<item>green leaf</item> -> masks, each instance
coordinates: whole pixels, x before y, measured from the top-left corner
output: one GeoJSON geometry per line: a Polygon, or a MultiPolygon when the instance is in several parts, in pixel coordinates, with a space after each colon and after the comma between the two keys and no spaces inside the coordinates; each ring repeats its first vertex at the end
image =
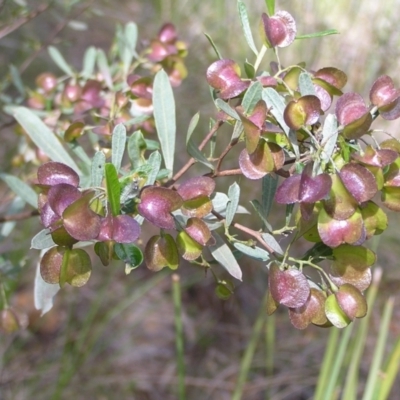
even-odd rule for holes
{"type": "Polygon", "coordinates": [[[253,64],[251,64],[246,58],[246,61],[244,63],[244,68],[246,75],[249,79],[254,79],[256,74],[255,68],[253,64]]]}
{"type": "Polygon", "coordinates": [[[302,96],[311,95],[315,95],[315,91],[314,86],[309,73],[305,72],[301,72],[299,76],[299,86],[300,92],[302,96]]]}
{"type": "Polygon", "coordinates": [[[146,139],[146,137],[144,140],[146,144],[146,150],[151,151],[160,150],[160,145],[158,141],[150,139],[146,139]]]}
{"type": "Polygon", "coordinates": [[[259,202],[258,200],[251,200],[250,203],[253,207],[256,212],[262,221],[265,228],[270,232],[272,232],[272,227],[269,223],[267,219],[267,217],[262,206],[259,202]]]}
{"type": "Polygon", "coordinates": [[[105,163],[105,176],[107,192],[107,198],[111,208],[112,216],[116,216],[120,214],[120,186],[117,171],[114,165],[110,163],[105,163]]]}
{"type": "Polygon", "coordinates": [[[147,145],[142,132],[138,130],[138,131],[133,132],[133,134],[129,137],[127,147],[128,154],[132,165],[132,168],[135,169],[139,167],[145,163],[144,154],[145,150],[147,149],[147,145]]]}
{"type": "Polygon", "coordinates": [[[101,186],[104,175],[104,171],[106,158],[104,153],[101,151],[97,151],[94,156],[92,160],[91,171],[91,186],[93,187],[97,187],[101,186]]]}
{"type": "Polygon", "coordinates": [[[297,38],[294,39],[304,39],[320,37],[337,34],[340,32],[335,29],[328,29],[330,30],[326,30],[310,34],[300,35],[295,37],[297,38]]]}
{"type": "Polygon", "coordinates": [[[231,143],[235,143],[240,136],[243,132],[244,131],[242,122],[238,120],[235,123],[233,131],[231,138],[231,143]]]}
{"type": "Polygon", "coordinates": [[[257,247],[251,247],[241,243],[235,241],[234,246],[234,247],[240,251],[248,256],[257,260],[265,261],[269,261],[270,259],[270,255],[268,252],[261,248],[256,246],[257,247]]]}
{"type": "Polygon", "coordinates": [[[31,249],[45,250],[55,246],[55,244],[53,240],[49,229],[44,229],[37,233],[31,240],[31,249]]]}
{"type": "Polygon", "coordinates": [[[250,115],[259,100],[261,100],[263,87],[260,82],[256,81],[252,82],[248,89],[247,89],[242,101],[242,105],[245,113],[250,115]]]}
{"type": "Polygon", "coordinates": [[[14,192],[26,202],[31,205],[36,209],[38,205],[38,197],[35,191],[28,185],[20,179],[15,176],[5,173],[0,173],[0,177],[10,188],[14,192]]]}
{"type": "Polygon", "coordinates": [[[216,244],[212,246],[209,246],[210,251],[215,260],[219,262],[227,271],[230,275],[239,280],[242,280],[242,272],[239,265],[232,252],[228,246],[215,231],[212,236],[215,238],[216,244]]]}
{"type": "Polygon", "coordinates": [[[120,168],[125,149],[126,139],[126,128],[121,122],[114,127],[112,135],[112,162],[118,172],[120,168]]]}
{"type": "Polygon", "coordinates": [[[269,16],[273,16],[275,13],[275,0],[265,0],[267,8],[268,14],[269,16]]]}
{"type": "Polygon", "coordinates": [[[113,90],[113,84],[112,77],[111,73],[106,54],[105,53],[102,49],[97,49],[97,65],[102,76],[107,86],[110,90],[113,90]]]}
{"type": "MultiPolygon", "coordinates": [[[[22,197],[17,196],[11,201],[6,210],[5,215],[12,215],[18,213],[22,211],[26,203],[25,201],[20,198],[22,197]]],[[[0,241],[2,241],[6,238],[8,237],[15,227],[17,222],[16,220],[13,220],[2,223],[0,227],[0,241]]]]}
{"type": "Polygon", "coordinates": [[[10,71],[11,78],[14,85],[16,89],[17,89],[21,96],[25,96],[25,88],[22,82],[22,80],[20,74],[18,70],[15,66],[11,64],[9,67],[10,71]]]}
{"type": "Polygon", "coordinates": [[[160,70],[155,77],[153,87],[153,96],[154,116],[157,133],[161,146],[161,150],[163,155],[166,168],[170,170],[172,176],[174,160],[176,133],[175,106],[174,97],[169,79],[167,74],[164,70],[160,70]]]}
{"type": "Polygon", "coordinates": [[[139,247],[133,244],[126,244],[116,243],[114,246],[114,250],[119,259],[125,262],[125,273],[128,275],[131,271],[135,269],[141,265],[144,259],[143,254],[139,247]]]}
{"type": "Polygon", "coordinates": [[[249,21],[247,12],[245,4],[242,1],[238,0],[237,5],[238,10],[240,19],[244,34],[246,40],[250,48],[255,54],[257,57],[258,53],[257,48],[256,48],[252,34],[249,21]]]}
{"type": "Polygon", "coordinates": [[[240,186],[235,182],[229,187],[228,194],[229,202],[228,202],[226,210],[225,224],[226,228],[230,226],[236,213],[239,204],[240,190],[240,186]]]}
{"type": "Polygon", "coordinates": [[[324,151],[321,154],[321,160],[327,163],[332,155],[335,149],[338,135],[338,123],[335,114],[328,114],[324,121],[324,125],[322,131],[322,143],[324,151]]]}
{"type": "Polygon", "coordinates": [[[187,152],[188,150],[189,155],[204,165],[212,170],[214,169],[213,165],[208,160],[201,152],[195,144],[191,138],[191,136],[197,125],[199,120],[199,113],[196,113],[192,118],[189,124],[188,130],[186,138],[187,152]]]}
{"type": "Polygon", "coordinates": [[[130,22],[125,25],[125,30],[119,29],[117,34],[118,40],[118,48],[119,56],[122,62],[123,66],[123,70],[125,77],[128,73],[132,62],[133,57],[138,57],[138,56],[135,50],[138,34],[137,30],[137,26],[134,22],[130,22]]]}
{"type": "Polygon", "coordinates": [[[97,51],[95,47],[91,46],[90,47],[86,49],[83,60],[83,66],[81,74],[82,77],[87,79],[91,77],[93,75],[96,62],[97,51]]]}
{"type": "Polygon", "coordinates": [[[262,236],[263,239],[274,251],[276,253],[279,255],[283,255],[284,252],[279,244],[276,240],[274,236],[268,233],[263,233],[262,236]]]}
{"type": "Polygon", "coordinates": [[[221,61],[222,57],[221,54],[215,44],[212,38],[206,33],[204,33],[204,34],[213,48],[219,60],[220,59],[221,61]]]}
{"type": "Polygon", "coordinates": [[[227,103],[223,100],[219,98],[218,97],[215,101],[216,107],[223,111],[228,115],[237,120],[240,120],[240,118],[236,111],[227,103]]]}
{"type": "MultiPolygon", "coordinates": [[[[229,200],[228,196],[224,193],[220,192],[215,192],[212,196],[211,201],[212,199],[213,210],[220,214],[224,216],[226,212],[227,205],[229,201],[229,200]]],[[[250,214],[250,212],[245,208],[241,206],[238,206],[236,213],[245,214],[250,214]]]]}
{"type": "Polygon", "coordinates": [[[270,111],[277,121],[288,137],[290,129],[284,120],[283,115],[286,106],[285,102],[283,98],[277,91],[272,88],[263,88],[262,97],[271,111],[270,111]]]}
{"type": "Polygon", "coordinates": [[[54,297],[60,289],[60,285],[46,283],[41,276],[40,271],[40,261],[46,250],[43,250],[40,255],[39,262],[38,260],[36,271],[34,285],[34,304],[36,309],[40,311],[42,316],[53,308],[53,299],[54,297]]]}
{"type": "Polygon", "coordinates": [[[262,178],[262,198],[261,202],[263,211],[265,216],[268,217],[272,207],[279,179],[277,175],[275,176],[269,174],[262,178]]]}
{"type": "Polygon", "coordinates": [[[73,169],[80,175],[82,174],[75,162],[64,148],[57,137],[39,117],[27,108],[18,106],[19,107],[11,107],[7,108],[7,112],[10,112],[27,133],[37,147],[43,151],[51,160],[63,163],[69,166],[73,169]]]}
{"type": "Polygon", "coordinates": [[[57,66],[64,72],[68,75],[72,77],[76,76],[75,75],[74,71],[72,69],[61,54],[58,49],[53,46],[49,46],[48,48],[48,52],[50,56],[57,66]]]}
{"type": "Polygon", "coordinates": [[[147,162],[151,167],[151,172],[148,176],[145,185],[150,185],[154,184],[155,181],[158,174],[160,170],[161,162],[161,157],[160,152],[156,151],[152,153],[151,153],[147,162]]]}

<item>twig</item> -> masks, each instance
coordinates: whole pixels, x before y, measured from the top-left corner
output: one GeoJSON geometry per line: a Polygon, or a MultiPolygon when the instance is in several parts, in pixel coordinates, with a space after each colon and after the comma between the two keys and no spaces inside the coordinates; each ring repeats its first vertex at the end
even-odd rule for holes
{"type": "Polygon", "coordinates": [[[2,29],[0,31],[0,40],[4,37],[16,30],[26,23],[45,11],[50,6],[51,2],[47,3],[49,4],[44,4],[39,6],[37,9],[33,11],[29,14],[14,21],[2,29]]]}
{"type": "MultiPolygon", "coordinates": [[[[269,246],[264,240],[262,237],[261,233],[252,229],[235,222],[234,221],[231,225],[237,229],[242,231],[255,238],[263,247],[267,249],[267,250],[270,254],[275,255],[275,253],[274,249],[269,246]]],[[[215,211],[212,211],[212,213],[217,219],[221,221],[225,219],[222,215],[215,211]]]]}
{"type": "MultiPolygon", "coordinates": [[[[196,163],[196,161],[193,157],[188,160],[188,162],[167,182],[166,182],[164,186],[167,187],[171,186],[189,169],[192,165],[196,163]]],[[[224,121],[217,121],[198,147],[200,151],[201,150],[202,150],[211,139],[217,130],[222,126],[223,122],[224,121]]]]}
{"type": "Polygon", "coordinates": [[[21,65],[19,69],[19,73],[22,74],[29,66],[33,62],[40,52],[41,52],[46,48],[53,43],[54,40],[61,31],[67,26],[70,21],[75,19],[87,10],[92,5],[92,1],[91,1],[74,15],[68,17],[63,21],[59,23],[51,34],[49,38],[46,42],[42,44],[40,48],[30,55],[21,65]]]}
{"type": "Polygon", "coordinates": [[[27,211],[26,211],[14,214],[0,216],[0,223],[2,223],[12,221],[18,221],[30,218],[36,216],[40,215],[39,214],[38,210],[29,210],[27,211]]]}

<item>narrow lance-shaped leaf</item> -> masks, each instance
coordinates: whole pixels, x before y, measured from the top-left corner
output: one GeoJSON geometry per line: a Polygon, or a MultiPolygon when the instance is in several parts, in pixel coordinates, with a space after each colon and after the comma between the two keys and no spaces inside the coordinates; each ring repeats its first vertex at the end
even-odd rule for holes
{"type": "Polygon", "coordinates": [[[256,48],[252,34],[249,21],[247,12],[245,4],[243,2],[239,0],[237,4],[238,11],[244,34],[246,40],[250,48],[255,54],[257,57],[258,53],[257,48],[256,48]]]}
{"type": "Polygon", "coordinates": [[[134,22],[130,22],[126,24],[124,32],[121,35],[119,46],[120,48],[120,57],[123,63],[124,74],[126,75],[128,73],[133,57],[137,57],[137,54],[135,50],[137,39],[138,34],[137,30],[137,26],[134,22]]]}
{"type": "Polygon", "coordinates": [[[333,114],[328,114],[324,122],[322,133],[322,143],[324,151],[322,152],[321,157],[324,162],[328,162],[334,151],[336,145],[338,133],[336,116],[333,114]]]}
{"type": "Polygon", "coordinates": [[[339,34],[339,31],[335,29],[328,29],[330,30],[326,30],[314,33],[301,35],[296,36],[295,40],[296,39],[304,39],[321,37],[330,35],[339,34]]]}
{"type": "MultiPolygon", "coordinates": [[[[12,200],[7,208],[6,215],[11,215],[16,214],[22,211],[26,203],[23,199],[18,196],[12,200]]],[[[2,241],[9,236],[11,232],[12,232],[16,225],[17,221],[13,220],[3,223],[0,227],[0,241],[2,241]]]]}
{"type": "Polygon", "coordinates": [[[229,201],[227,205],[226,213],[225,222],[226,227],[229,227],[231,225],[239,204],[240,191],[240,187],[235,181],[229,188],[228,193],[229,201]]]}
{"type": "Polygon", "coordinates": [[[154,151],[156,152],[151,153],[147,162],[151,168],[151,172],[147,177],[147,179],[145,185],[151,185],[155,182],[157,175],[160,170],[161,162],[161,155],[158,151],[154,151]]]}
{"type": "Polygon", "coordinates": [[[241,121],[239,120],[238,119],[235,123],[231,139],[231,143],[234,143],[240,136],[243,132],[243,125],[241,121]]]}
{"type": "Polygon", "coordinates": [[[212,246],[209,246],[211,253],[215,260],[219,262],[227,271],[230,275],[239,280],[242,280],[242,272],[238,263],[232,252],[228,246],[217,233],[213,232],[213,237],[215,238],[216,244],[212,246]]]}
{"type": "Polygon", "coordinates": [[[160,70],[155,77],[153,87],[153,96],[154,116],[157,133],[161,146],[161,150],[163,155],[166,168],[170,170],[172,176],[175,152],[176,129],[175,110],[175,102],[170,82],[167,74],[164,70],[160,70]]]}
{"type": "Polygon", "coordinates": [[[274,250],[274,252],[280,255],[283,255],[283,251],[281,247],[274,237],[274,236],[268,233],[263,233],[262,236],[263,240],[274,250]]]}
{"type": "Polygon", "coordinates": [[[222,57],[221,54],[215,44],[213,40],[209,34],[205,33],[204,34],[209,42],[213,48],[219,60],[220,59],[221,61],[222,57]]]}
{"type": "Polygon", "coordinates": [[[237,120],[240,120],[240,118],[236,111],[227,103],[223,100],[219,98],[218,97],[215,101],[216,106],[221,110],[231,117],[237,120]]]}
{"type": "Polygon", "coordinates": [[[196,113],[192,118],[189,124],[188,130],[186,138],[187,152],[188,150],[189,155],[198,161],[212,170],[214,169],[213,165],[211,164],[194,143],[192,139],[191,140],[191,136],[197,125],[200,117],[199,113],[196,113]]]}
{"type": "Polygon", "coordinates": [[[27,184],[17,177],[6,173],[0,173],[0,178],[9,186],[11,190],[19,196],[26,202],[36,208],[38,203],[38,197],[35,191],[27,184]]]}
{"type": "Polygon", "coordinates": [[[66,61],[58,49],[53,46],[49,46],[48,48],[48,52],[53,61],[55,62],[60,69],[68,75],[72,77],[74,77],[75,73],[66,61]]]}
{"type": "Polygon", "coordinates": [[[96,152],[93,158],[91,168],[91,186],[94,187],[100,187],[104,176],[104,169],[106,158],[103,152],[101,151],[97,151],[99,152],[96,152]]]}
{"type": "Polygon", "coordinates": [[[105,163],[105,174],[107,193],[107,198],[111,208],[112,216],[116,216],[120,214],[120,186],[116,169],[114,165],[110,163],[105,163]]]}
{"type": "Polygon", "coordinates": [[[132,168],[135,169],[139,167],[145,163],[144,154],[143,156],[144,151],[148,148],[147,144],[141,131],[138,130],[132,133],[128,140],[127,147],[128,154],[132,165],[132,168]]]}
{"type": "Polygon", "coordinates": [[[85,52],[83,60],[83,66],[81,74],[85,79],[89,78],[93,75],[94,69],[96,62],[96,58],[97,52],[95,47],[91,46],[85,51],[85,52]]]}
{"type": "Polygon", "coordinates": [[[64,148],[56,136],[40,118],[30,110],[24,107],[11,107],[7,109],[24,129],[35,144],[40,149],[51,159],[65,164],[69,166],[73,169],[80,175],[82,174],[75,162],[64,148]]]}
{"type": "Polygon", "coordinates": [[[265,250],[259,247],[251,247],[241,243],[235,241],[234,246],[234,247],[240,251],[248,256],[258,260],[265,261],[269,261],[270,257],[270,254],[265,250]]]}
{"type": "Polygon", "coordinates": [[[269,214],[273,203],[276,191],[278,184],[278,176],[274,176],[270,174],[268,174],[262,178],[262,208],[265,216],[268,217],[269,214]]]}
{"type": "Polygon", "coordinates": [[[272,115],[273,115],[281,127],[288,136],[290,129],[284,120],[283,116],[286,106],[285,102],[281,95],[275,90],[267,87],[263,89],[262,96],[263,99],[271,110],[272,115]]]}
{"type": "Polygon", "coordinates": [[[270,232],[272,232],[272,227],[267,220],[267,216],[265,215],[264,210],[262,206],[258,200],[251,200],[250,203],[253,207],[256,212],[261,219],[264,225],[265,229],[269,231],[270,232]]]}
{"type": "Polygon", "coordinates": [[[97,49],[97,64],[100,71],[108,88],[113,91],[113,84],[112,77],[111,73],[106,54],[105,53],[102,49],[97,49]]]}
{"type": "Polygon", "coordinates": [[[10,76],[11,74],[12,81],[16,89],[17,89],[21,96],[25,96],[25,88],[22,82],[22,80],[20,74],[18,70],[15,66],[11,64],[9,67],[10,71],[10,76]]]}
{"type": "Polygon", "coordinates": [[[301,96],[312,95],[316,95],[314,87],[310,74],[306,72],[301,72],[299,78],[299,87],[301,95],[301,96]]]}
{"type": "Polygon", "coordinates": [[[244,110],[246,114],[250,114],[253,110],[258,101],[261,100],[263,87],[262,86],[260,82],[256,81],[250,85],[248,89],[247,89],[242,101],[242,105],[244,110]]]}
{"type": "Polygon", "coordinates": [[[125,149],[126,139],[126,129],[124,125],[120,123],[116,125],[113,131],[112,136],[112,162],[118,172],[120,168],[125,149]]]}

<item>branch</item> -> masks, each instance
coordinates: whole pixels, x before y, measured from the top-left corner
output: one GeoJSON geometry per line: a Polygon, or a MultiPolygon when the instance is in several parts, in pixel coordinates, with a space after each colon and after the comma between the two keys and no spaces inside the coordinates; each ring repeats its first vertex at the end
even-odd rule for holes
{"type": "Polygon", "coordinates": [[[16,20],[11,23],[2,29],[0,31],[0,40],[4,37],[16,30],[37,16],[45,11],[50,6],[51,2],[50,3],[41,5],[38,8],[27,15],[16,20]]]}
{"type": "MultiPolygon", "coordinates": [[[[167,187],[172,186],[192,165],[196,163],[196,161],[193,157],[188,160],[188,162],[167,182],[166,182],[164,186],[167,187]]],[[[217,121],[200,144],[198,147],[199,150],[203,150],[206,145],[211,139],[217,130],[222,126],[223,122],[224,121],[217,121]]]]}
{"type": "MultiPolygon", "coordinates": [[[[234,221],[231,225],[237,229],[248,234],[249,235],[255,238],[271,255],[275,255],[275,251],[266,243],[262,237],[261,233],[252,229],[235,222],[234,221]]],[[[215,211],[212,211],[212,214],[217,217],[218,220],[222,221],[225,219],[222,215],[215,211]]]]}
{"type": "Polygon", "coordinates": [[[30,210],[22,212],[19,213],[1,216],[0,217],[0,223],[2,223],[12,221],[18,221],[27,219],[36,216],[40,215],[39,214],[38,210],[30,210]]]}

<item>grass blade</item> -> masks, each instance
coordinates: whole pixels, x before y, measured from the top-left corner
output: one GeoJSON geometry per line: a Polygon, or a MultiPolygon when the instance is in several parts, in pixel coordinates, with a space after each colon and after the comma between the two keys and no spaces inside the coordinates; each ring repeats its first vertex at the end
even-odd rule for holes
{"type": "Polygon", "coordinates": [[[180,278],[178,274],[173,274],[172,276],[173,298],[174,306],[175,336],[176,342],[177,360],[178,382],[178,400],[186,400],[185,391],[185,376],[184,353],[184,341],[183,334],[182,311],[182,302],[181,295],[180,278]]]}
{"type": "Polygon", "coordinates": [[[354,335],[354,344],[352,348],[351,360],[349,366],[346,376],[345,386],[343,392],[343,398],[347,400],[357,400],[358,372],[360,367],[362,354],[364,349],[368,332],[372,308],[375,302],[382,274],[382,268],[376,268],[373,275],[372,284],[367,293],[366,300],[368,305],[369,311],[365,317],[361,320],[357,330],[354,335]]]}
{"type": "Polygon", "coordinates": [[[331,328],[327,342],[323,359],[320,369],[320,373],[318,379],[315,393],[314,400],[320,400],[324,399],[324,395],[325,389],[328,383],[331,370],[331,366],[335,357],[336,353],[337,346],[340,330],[335,328],[331,328]]]}
{"type": "Polygon", "coordinates": [[[383,376],[384,376],[380,385],[379,384],[379,389],[377,399],[380,400],[387,400],[395,380],[398,375],[398,373],[400,366],[400,337],[399,337],[392,351],[386,366],[384,370],[383,376]]]}
{"type": "Polygon", "coordinates": [[[362,400],[371,400],[375,398],[374,395],[376,386],[378,382],[379,371],[381,366],[382,361],[390,323],[394,305],[394,298],[390,297],[386,302],[384,308],[382,320],[379,329],[379,334],[376,345],[375,351],[373,357],[372,364],[370,368],[365,389],[364,395],[362,400]]]}
{"type": "Polygon", "coordinates": [[[242,395],[244,386],[249,372],[256,348],[260,338],[265,319],[267,298],[267,293],[263,298],[260,309],[258,313],[257,318],[254,324],[249,341],[246,347],[246,350],[241,359],[239,374],[237,380],[236,386],[232,396],[232,400],[239,400],[243,398],[242,395]]]}

